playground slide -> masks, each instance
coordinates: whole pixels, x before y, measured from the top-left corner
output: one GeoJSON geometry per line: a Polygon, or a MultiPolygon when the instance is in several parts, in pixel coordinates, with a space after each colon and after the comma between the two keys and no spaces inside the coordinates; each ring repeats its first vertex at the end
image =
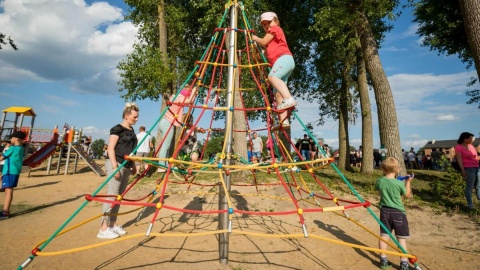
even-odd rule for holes
{"type": "Polygon", "coordinates": [[[40,149],[31,155],[26,159],[23,162],[23,166],[27,166],[31,168],[37,167],[39,165],[45,160],[52,154],[54,153],[57,146],[57,140],[55,137],[55,139],[51,141],[44,146],[40,149]]]}
{"type": "Polygon", "coordinates": [[[81,145],[73,145],[72,148],[82,159],[86,161],[91,169],[99,176],[105,176],[106,174],[101,168],[94,160],[90,158],[88,154],[86,153],[81,145]]]}

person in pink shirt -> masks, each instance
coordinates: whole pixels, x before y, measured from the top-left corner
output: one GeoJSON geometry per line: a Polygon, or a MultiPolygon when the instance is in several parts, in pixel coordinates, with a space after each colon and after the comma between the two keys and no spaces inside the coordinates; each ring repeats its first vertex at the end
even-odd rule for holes
{"type": "MultiPolygon", "coordinates": [[[[277,104],[277,110],[284,110],[279,113],[279,121],[284,128],[288,128],[290,124],[287,118],[288,114],[287,109],[295,107],[297,103],[291,94],[287,86],[287,81],[295,66],[294,60],[291,51],[289,50],[285,35],[281,27],[277,15],[273,12],[266,12],[261,15],[261,25],[266,33],[263,39],[253,34],[252,40],[266,49],[265,53],[268,61],[272,67],[268,77],[268,79],[273,88],[277,104]]],[[[272,130],[277,130],[280,126],[274,126],[272,130]]]]}
{"type": "MultiPolygon", "coordinates": [[[[161,158],[166,158],[168,150],[170,147],[174,132],[174,127],[182,127],[183,121],[184,106],[193,102],[196,96],[197,92],[197,87],[190,88],[192,89],[186,88],[182,89],[180,93],[176,96],[177,97],[173,96],[169,99],[172,103],[162,119],[159,124],[159,128],[161,132],[164,137],[163,144],[161,145],[158,157],[161,158]]],[[[163,168],[159,168],[157,172],[163,172],[166,170],[163,168]]],[[[166,165],[166,161],[162,161],[166,165]]]]}
{"type": "Polygon", "coordinates": [[[472,197],[472,191],[475,187],[477,199],[480,200],[479,162],[480,159],[475,148],[472,144],[475,138],[473,134],[468,132],[463,132],[460,136],[455,147],[455,155],[463,177],[466,179],[466,186],[464,191],[467,203],[469,209],[474,209],[472,197]]]}

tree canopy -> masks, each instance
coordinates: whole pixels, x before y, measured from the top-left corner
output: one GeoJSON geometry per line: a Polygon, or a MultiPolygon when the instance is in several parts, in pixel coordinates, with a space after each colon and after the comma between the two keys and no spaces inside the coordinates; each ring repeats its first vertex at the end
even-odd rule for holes
{"type": "Polygon", "coordinates": [[[0,49],[3,49],[2,45],[5,45],[9,44],[14,50],[18,50],[17,46],[16,45],[11,37],[7,37],[5,34],[1,33],[0,34],[0,49]]]}
{"type": "MultiPolygon", "coordinates": [[[[422,38],[422,45],[430,48],[430,50],[437,50],[439,54],[453,55],[457,55],[466,66],[468,70],[474,63],[477,70],[477,78],[473,77],[466,85],[473,86],[480,78],[480,47],[480,43],[479,36],[480,28],[478,16],[479,16],[480,4],[478,1],[464,0],[459,1],[441,0],[432,1],[426,0],[414,1],[416,0],[408,0],[414,7],[414,22],[420,23],[417,32],[422,38]],[[462,13],[462,5],[464,6],[462,13]],[[472,15],[471,13],[477,13],[472,15]]],[[[466,95],[471,97],[467,104],[478,103],[480,109],[480,90],[476,89],[467,91],[466,95]]]]}

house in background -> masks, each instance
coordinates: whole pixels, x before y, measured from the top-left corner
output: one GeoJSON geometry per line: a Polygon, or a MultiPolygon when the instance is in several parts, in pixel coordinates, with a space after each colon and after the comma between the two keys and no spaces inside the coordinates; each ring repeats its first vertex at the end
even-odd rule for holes
{"type": "MultiPolygon", "coordinates": [[[[457,140],[434,140],[427,142],[427,144],[423,147],[425,154],[425,155],[429,155],[431,156],[433,150],[436,149],[436,151],[443,152],[446,156],[448,159],[452,160],[455,154],[454,148],[457,143],[457,140]]],[[[477,152],[480,152],[480,140],[476,140],[471,144],[476,148],[477,152]]]]}

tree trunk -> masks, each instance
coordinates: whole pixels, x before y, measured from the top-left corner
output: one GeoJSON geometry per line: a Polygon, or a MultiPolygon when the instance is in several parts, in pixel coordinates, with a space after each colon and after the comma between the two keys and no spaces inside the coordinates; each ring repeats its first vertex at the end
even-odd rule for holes
{"type": "Polygon", "coordinates": [[[362,123],[362,153],[361,172],[364,174],[373,174],[373,139],[371,107],[368,92],[368,86],[366,72],[365,61],[363,55],[361,45],[359,40],[357,43],[356,49],[358,85],[358,89],[360,96],[361,113],[362,123]]]}
{"type": "MultiPolygon", "coordinates": [[[[159,42],[159,51],[161,52],[163,65],[169,65],[168,54],[168,36],[167,27],[165,19],[165,4],[164,0],[158,0],[157,8],[158,14],[158,20],[159,42]]],[[[170,95],[164,95],[161,100],[162,100],[161,104],[160,113],[163,112],[166,107],[166,101],[168,100],[168,96],[174,94],[173,82],[167,83],[167,88],[165,92],[170,95]]],[[[177,141],[180,134],[181,128],[175,128],[171,131],[175,133],[172,139],[173,142],[177,141]]],[[[159,127],[156,138],[156,142],[160,143],[162,140],[164,134],[161,133],[159,127]]],[[[171,156],[173,150],[176,143],[171,143],[171,146],[166,156],[171,156]]]]}
{"type": "MultiPolygon", "coordinates": [[[[232,153],[236,153],[247,160],[247,144],[246,133],[242,132],[234,132],[237,131],[241,131],[246,130],[246,125],[245,112],[241,110],[234,110],[233,115],[233,133],[232,137],[233,141],[232,149],[232,153]]],[[[240,74],[238,69],[235,73],[234,84],[234,93],[233,91],[234,99],[233,103],[234,108],[243,109],[244,107],[242,103],[240,87],[240,74]]],[[[230,35],[227,35],[226,41],[226,48],[231,48],[231,44],[230,35]]],[[[247,172],[246,171],[242,171],[235,175],[237,179],[239,178],[243,178],[247,172]]],[[[239,55],[235,54],[235,63],[238,64],[238,56],[239,55]]],[[[233,44],[233,47],[236,48],[236,44],[233,44]]],[[[235,39],[234,43],[238,42],[235,39]]]]}
{"type": "Polygon", "coordinates": [[[476,0],[459,0],[460,5],[466,32],[469,42],[471,53],[474,59],[475,64],[478,78],[480,81],[480,1],[476,0]]]}
{"type": "Polygon", "coordinates": [[[364,13],[359,13],[359,23],[357,25],[367,70],[371,77],[374,89],[377,107],[380,136],[381,145],[387,149],[387,156],[393,157],[399,161],[400,171],[402,175],[406,174],[406,170],[402,155],[397,116],[393,97],[390,85],[385,74],[379,57],[377,45],[367,18],[364,13]]]}
{"type": "MultiPolygon", "coordinates": [[[[240,131],[246,130],[246,126],[245,111],[234,111],[233,116],[233,127],[234,131],[233,136],[233,147],[234,153],[236,153],[247,160],[247,144],[246,133],[242,132],[235,132],[235,130],[240,131]]],[[[242,109],[244,108],[242,102],[241,97],[241,93],[239,90],[240,86],[239,79],[239,74],[237,73],[235,80],[234,103],[234,107],[242,109]]]]}
{"type": "Polygon", "coordinates": [[[349,153],[348,135],[347,131],[348,125],[348,116],[347,101],[342,98],[340,102],[339,115],[339,152],[338,163],[337,165],[340,170],[346,170],[347,166],[350,162],[349,153]]]}
{"type": "Polygon", "coordinates": [[[350,147],[349,143],[348,122],[348,89],[347,84],[345,80],[346,74],[346,68],[342,73],[342,85],[340,90],[341,92],[340,97],[339,120],[339,158],[338,165],[339,169],[346,170],[351,170],[350,161],[350,147]]]}

